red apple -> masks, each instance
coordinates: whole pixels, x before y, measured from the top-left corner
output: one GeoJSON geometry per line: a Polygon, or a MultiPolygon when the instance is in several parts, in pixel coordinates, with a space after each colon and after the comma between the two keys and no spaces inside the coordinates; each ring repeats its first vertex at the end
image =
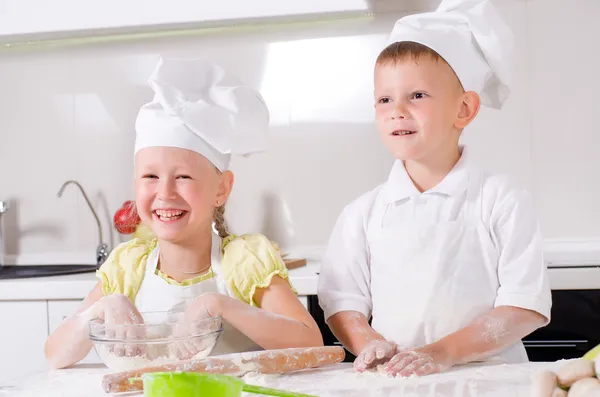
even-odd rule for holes
{"type": "Polygon", "coordinates": [[[117,230],[120,234],[131,234],[135,232],[136,228],[141,221],[136,209],[134,201],[129,200],[125,202],[121,208],[115,213],[114,218],[114,225],[117,230]]]}

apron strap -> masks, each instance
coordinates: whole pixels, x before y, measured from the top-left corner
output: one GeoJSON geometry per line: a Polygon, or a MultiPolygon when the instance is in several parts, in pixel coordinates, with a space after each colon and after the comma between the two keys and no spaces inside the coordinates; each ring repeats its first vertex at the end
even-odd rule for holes
{"type": "Polygon", "coordinates": [[[160,253],[159,246],[157,243],[156,246],[150,253],[146,261],[145,273],[148,274],[155,274],[155,272],[158,266],[159,254],[160,253]]]}
{"type": "Polygon", "coordinates": [[[214,282],[216,283],[219,293],[230,296],[230,294],[225,281],[221,267],[222,257],[222,251],[221,249],[223,241],[218,235],[213,234],[212,238],[211,261],[211,270],[212,268],[214,282]]]}
{"type": "Polygon", "coordinates": [[[211,266],[213,273],[216,278],[221,272],[220,265],[221,263],[222,253],[221,251],[222,239],[218,236],[213,233],[212,235],[211,252],[211,266]]]}

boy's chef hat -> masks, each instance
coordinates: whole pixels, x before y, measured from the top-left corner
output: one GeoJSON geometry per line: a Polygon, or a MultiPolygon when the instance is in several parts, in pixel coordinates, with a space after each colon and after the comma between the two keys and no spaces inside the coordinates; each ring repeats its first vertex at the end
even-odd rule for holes
{"type": "Polygon", "coordinates": [[[403,41],[410,41],[422,44],[434,50],[452,67],[466,91],[475,91],[480,95],[483,105],[500,109],[510,92],[509,87],[512,83],[513,55],[513,35],[489,0],[442,0],[437,11],[406,16],[397,21],[390,35],[388,44],[403,41]]]}
{"type": "Polygon", "coordinates": [[[176,147],[192,150],[204,156],[223,172],[229,167],[230,158],[233,153],[243,155],[265,150],[267,146],[269,115],[268,109],[261,95],[253,89],[242,84],[227,73],[220,66],[197,59],[161,59],[149,80],[150,84],[155,93],[153,101],[145,105],[140,109],[136,122],[136,134],[135,153],[144,148],[160,146],[176,147]]]}

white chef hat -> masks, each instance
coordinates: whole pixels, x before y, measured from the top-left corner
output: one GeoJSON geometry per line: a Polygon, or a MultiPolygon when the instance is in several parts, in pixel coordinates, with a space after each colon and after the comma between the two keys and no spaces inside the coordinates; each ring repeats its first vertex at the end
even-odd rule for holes
{"type": "Polygon", "coordinates": [[[153,101],[145,105],[140,109],[136,122],[136,134],[135,153],[144,148],[162,146],[184,148],[201,154],[222,171],[228,169],[232,153],[244,155],[265,150],[267,146],[269,115],[268,109],[261,95],[253,89],[244,85],[226,73],[221,66],[198,59],[160,59],[148,82],[155,93],[153,101]]]}
{"type": "Polygon", "coordinates": [[[400,19],[396,23],[390,35],[388,44],[403,41],[409,41],[423,44],[436,52],[452,67],[466,91],[475,91],[480,95],[482,104],[494,108],[500,109],[510,93],[514,61],[513,42],[513,35],[489,0],[442,0],[437,10],[433,12],[410,15],[400,19]]]}

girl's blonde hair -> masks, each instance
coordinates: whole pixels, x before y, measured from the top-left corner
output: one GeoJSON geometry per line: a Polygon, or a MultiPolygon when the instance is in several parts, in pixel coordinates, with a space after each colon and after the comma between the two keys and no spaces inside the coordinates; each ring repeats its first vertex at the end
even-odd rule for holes
{"type": "MultiPolygon", "coordinates": [[[[224,217],[225,207],[225,202],[223,204],[215,208],[213,214],[213,224],[214,228],[217,232],[218,236],[222,239],[224,239],[230,235],[228,229],[227,224],[224,217]]],[[[218,175],[222,175],[222,173],[219,169],[215,167],[215,169],[218,175]]]]}
{"type": "Polygon", "coordinates": [[[218,236],[223,239],[229,236],[228,228],[224,216],[225,208],[223,203],[223,205],[216,207],[214,210],[213,216],[214,228],[217,232],[218,236]]]}

